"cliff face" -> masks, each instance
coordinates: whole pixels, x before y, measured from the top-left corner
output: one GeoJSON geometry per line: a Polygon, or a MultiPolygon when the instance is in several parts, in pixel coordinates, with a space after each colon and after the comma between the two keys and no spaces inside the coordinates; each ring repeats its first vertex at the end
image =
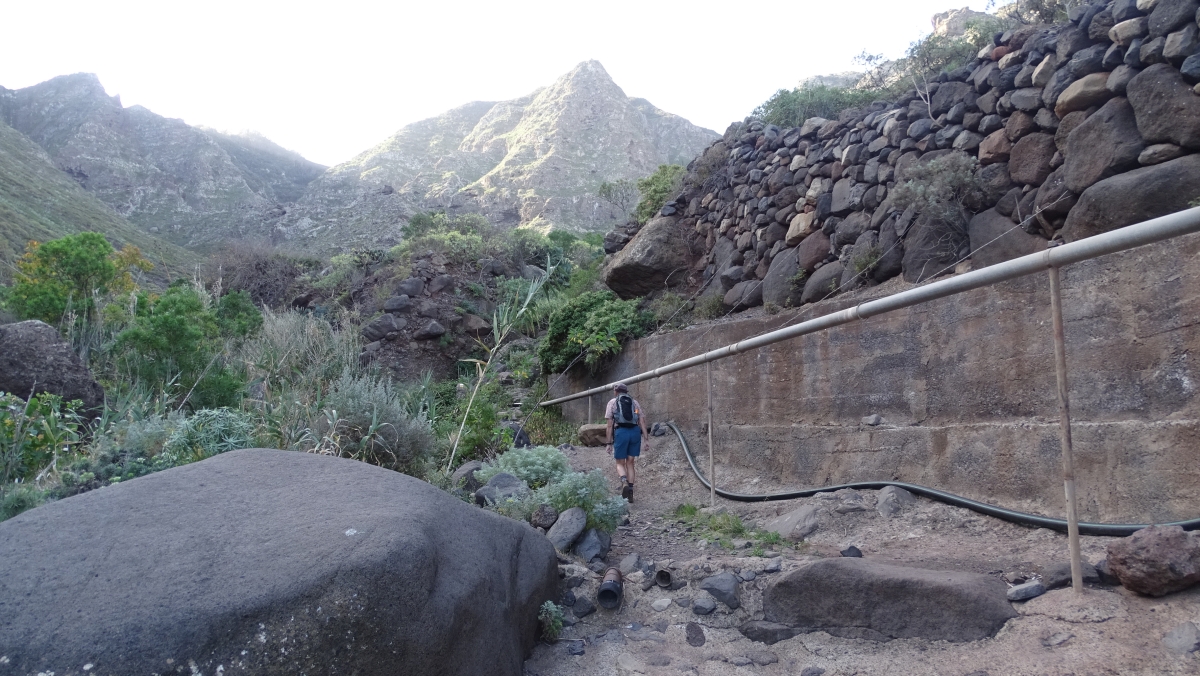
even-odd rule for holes
{"type": "MultiPolygon", "coordinates": [[[[19,91],[0,88],[0,119],[44,148],[55,165],[123,217],[147,231],[189,248],[208,248],[234,238],[269,234],[271,223],[284,213],[277,200],[296,194],[296,183],[318,166],[300,161],[305,170],[292,171],[296,178],[279,179],[290,170],[276,170],[266,161],[272,154],[227,137],[219,140],[178,120],[164,118],[138,106],[123,108],[118,97],[109,97],[94,74],[65,75],[19,91]]],[[[285,165],[297,165],[295,157],[286,159],[285,165]]]]}
{"type": "Polygon", "coordinates": [[[471,103],[434,118],[407,126],[376,147],[329,171],[312,183],[285,221],[289,235],[299,239],[345,246],[394,243],[401,225],[415,211],[440,208],[480,211],[496,224],[546,226],[582,231],[607,229],[620,219],[594,197],[600,182],[645,177],[661,163],[686,163],[718,135],[658,109],[645,100],[628,98],[596,61],[582,63],[548,87],[511,101],[471,103]]]}

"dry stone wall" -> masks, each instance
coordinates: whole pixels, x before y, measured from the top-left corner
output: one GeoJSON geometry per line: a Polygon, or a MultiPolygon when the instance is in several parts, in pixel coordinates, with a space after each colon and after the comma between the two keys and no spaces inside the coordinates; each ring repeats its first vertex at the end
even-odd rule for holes
{"type": "Polygon", "coordinates": [[[720,294],[727,308],[742,309],[768,302],[786,308],[902,276],[912,283],[951,271],[969,255],[977,268],[1045,248],[1050,240],[1072,241],[1182,209],[1200,193],[1200,78],[1200,31],[1195,0],[1119,0],[1076,7],[1065,25],[1023,27],[1000,35],[972,62],[894,100],[842,111],[837,119],[811,118],[798,128],[784,129],[752,119],[734,125],[690,165],[685,190],[641,231],[614,230],[605,244],[613,256],[604,278],[622,296],[642,295],[648,287],[706,283],[704,294],[720,294]],[[934,219],[894,205],[894,189],[914,166],[955,152],[977,158],[984,198],[966,206],[974,215],[966,229],[946,228],[934,219]],[[676,250],[693,252],[690,267],[681,268],[676,254],[665,267],[661,242],[639,247],[639,238],[662,239],[664,231],[678,232],[676,250]]]}

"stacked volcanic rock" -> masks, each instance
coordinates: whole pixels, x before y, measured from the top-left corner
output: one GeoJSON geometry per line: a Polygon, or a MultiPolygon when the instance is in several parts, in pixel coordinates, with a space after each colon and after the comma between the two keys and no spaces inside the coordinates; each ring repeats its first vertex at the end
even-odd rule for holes
{"type": "MultiPolygon", "coordinates": [[[[659,219],[670,219],[691,250],[701,252],[690,266],[693,284],[708,283],[704,294],[720,294],[727,307],[737,310],[769,302],[786,308],[899,276],[912,283],[950,272],[969,255],[977,268],[1043,249],[1051,238],[1069,242],[1186,208],[1200,190],[1200,116],[1200,34],[1196,0],[1119,0],[1073,8],[1068,24],[1023,27],[1000,34],[972,62],[892,101],[842,111],[836,119],[811,118],[798,128],[785,129],[753,119],[736,124],[690,165],[684,191],[608,263],[606,281],[656,274],[655,283],[682,284],[685,276],[658,269],[635,244],[659,219]],[[967,228],[950,228],[911,209],[898,209],[890,195],[912,167],[955,152],[976,158],[983,197],[965,206],[974,215],[967,228]]],[[[630,295],[610,282],[619,295],[630,295]]]]}

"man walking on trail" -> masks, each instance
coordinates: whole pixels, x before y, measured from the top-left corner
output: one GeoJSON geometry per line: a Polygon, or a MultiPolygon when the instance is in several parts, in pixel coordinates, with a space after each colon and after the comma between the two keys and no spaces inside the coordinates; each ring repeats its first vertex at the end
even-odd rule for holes
{"type": "Polygon", "coordinates": [[[628,394],[628,387],[623,383],[618,383],[614,388],[615,397],[607,403],[605,414],[607,422],[607,449],[614,457],[618,474],[622,485],[621,496],[632,503],[635,478],[635,461],[640,454],[643,437],[648,439],[647,423],[639,403],[628,394]]]}

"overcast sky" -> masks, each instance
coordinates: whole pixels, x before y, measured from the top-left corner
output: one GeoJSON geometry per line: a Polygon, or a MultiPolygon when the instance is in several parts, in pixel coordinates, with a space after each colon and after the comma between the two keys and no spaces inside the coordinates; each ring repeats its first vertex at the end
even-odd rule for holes
{"type": "MultiPolygon", "coordinates": [[[[864,50],[893,57],[930,30],[931,15],[949,8],[947,0],[695,2],[626,1],[466,2],[435,0],[376,2],[257,2],[252,0],[189,2],[11,0],[4,9],[4,34],[0,42],[0,85],[17,89],[72,72],[93,72],[126,106],[140,104],[159,114],[225,130],[255,130],[313,160],[332,166],[374,145],[405,125],[470,101],[512,99],[549,84],[583,60],[598,59],[628,95],[646,98],[658,107],[720,132],[780,88],[791,87],[804,77],[853,69],[853,57],[864,50]]],[[[986,2],[970,2],[972,9],[983,9],[986,2]]]]}

